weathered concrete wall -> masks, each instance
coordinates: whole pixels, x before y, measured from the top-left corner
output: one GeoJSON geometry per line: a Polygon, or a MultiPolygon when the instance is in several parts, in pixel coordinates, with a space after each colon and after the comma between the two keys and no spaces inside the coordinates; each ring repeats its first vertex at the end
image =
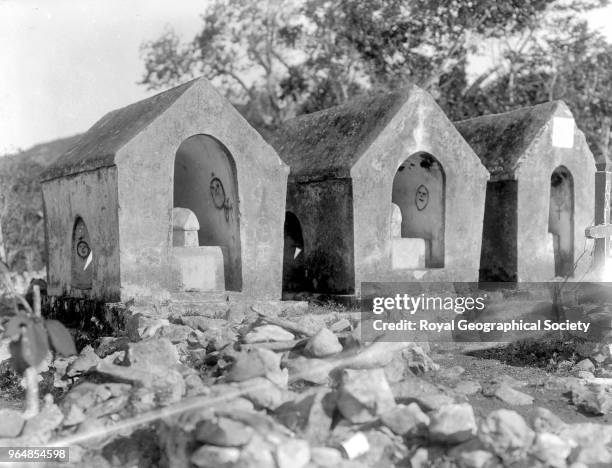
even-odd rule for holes
{"type": "Polygon", "coordinates": [[[55,296],[67,295],[93,299],[104,299],[111,302],[119,300],[120,293],[119,232],[118,228],[117,169],[113,167],[78,174],[64,178],[47,181],[42,184],[48,252],[48,294],[55,296]],[[92,254],[92,285],[91,289],[76,289],[71,287],[72,275],[73,235],[76,218],[81,217],[87,226],[92,254]]]}
{"type": "Polygon", "coordinates": [[[488,181],[487,186],[481,255],[479,281],[484,282],[517,281],[517,222],[518,184],[516,180],[502,180],[498,181],[488,181]]]}
{"type": "Polygon", "coordinates": [[[287,196],[287,210],[296,215],[300,222],[304,241],[304,263],[307,277],[308,291],[327,294],[354,294],[353,227],[353,201],[351,179],[328,179],[326,180],[297,183],[290,181],[287,196]]]}
{"type": "MultiPolygon", "coordinates": [[[[579,280],[590,264],[589,254],[582,255],[587,246],[584,234],[585,228],[592,225],[594,213],[594,181],[595,163],[582,132],[574,125],[574,145],[570,148],[557,147],[552,143],[553,121],[552,118],[528,149],[516,173],[518,184],[518,218],[517,222],[518,266],[518,281],[544,281],[554,277],[553,237],[549,232],[549,216],[551,175],[558,166],[565,166],[572,174],[574,190],[574,262],[582,256],[573,278],[579,280]]],[[[571,113],[566,108],[557,110],[557,116],[572,118],[571,113]]]]}
{"type": "Polygon", "coordinates": [[[350,172],[353,179],[355,250],[355,280],[357,288],[362,281],[477,281],[478,275],[486,186],[488,174],[478,158],[430,96],[423,92],[414,93],[372,144],[350,172]],[[428,152],[440,162],[446,176],[444,268],[395,270],[391,269],[391,243],[392,183],[399,166],[410,156],[418,152],[428,152]]]}
{"type": "Polygon", "coordinates": [[[171,288],[169,262],[171,253],[172,237],[173,178],[175,155],[181,143],[191,136],[202,134],[212,136],[226,147],[235,161],[237,174],[242,272],[242,292],[255,298],[281,298],[282,260],[283,255],[282,242],[288,168],[255,130],[251,128],[232,106],[209,85],[202,82],[191,87],[172,106],[118,152],[115,159],[118,168],[119,218],[121,241],[121,280],[123,301],[135,296],[165,296],[171,288]]]}

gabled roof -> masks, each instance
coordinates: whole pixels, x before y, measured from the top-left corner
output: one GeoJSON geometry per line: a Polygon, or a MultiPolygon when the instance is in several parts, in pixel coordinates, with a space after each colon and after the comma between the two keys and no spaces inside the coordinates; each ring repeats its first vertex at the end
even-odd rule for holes
{"type": "Polygon", "coordinates": [[[84,134],[78,142],[44,171],[41,177],[43,181],[81,172],[114,165],[115,154],[126,144],[143,130],[174,103],[179,97],[199,80],[196,79],[156,95],[108,113],[97,122],[84,134]]]}
{"type": "Polygon", "coordinates": [[[561,101],[554,101],[522,108],[504,113],[487,115],[453,123],[457,129],[472,148],[492,175],[510,175],[515,171],[526,151],[540,131],[555,114],[560,107],[567,109],[561,101]]]}
{"type": "Polygon", "coordinates": [[[423,92],[414,86],[396,91],[383,93],[375,93],[358,97],[344,104],[313,113],[300,116],[285,122],[272,134],[268,141],[275,148],[282,159],[290,166],[292,177],[307,176],[312,178],[321,177],[349,177],[351,168],[371,143],[386,126],[401,107],[414,92],[423,92]]]}

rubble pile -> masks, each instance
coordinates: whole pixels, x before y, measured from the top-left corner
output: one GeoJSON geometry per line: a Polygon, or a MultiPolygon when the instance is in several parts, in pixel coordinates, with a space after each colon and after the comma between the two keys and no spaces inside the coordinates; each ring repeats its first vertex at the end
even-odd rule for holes
{"type": "MultiPolygon", "coordinates": [[[[456,467],[460,468],[535,467],[573,468],[612,466],[612,426],[595,422],[567,424],[546,408],[534,408],[532,418],[521,416],[519,409],[534,404],[525,383],[503,374],[484,382],[466,378],[462,366],[441,367],[430,358],[428,343],[362,342],[350,314],[286,317],[256,309],[227,320],[193,315],[158,319],[142,316],[123,337],[102,337],[95,347],[86,345],[77,356],[52,360],[48,365],[55,387],[64,394],[55,401],[47,394],[40,414],[26,420],[17,409],[0,408],[0,446],[70,446],[71,466],[132,466],[277,468],[358,467],[456,467]],[[484,412],[469,402],[475,394],[505,407],[484,412]],[[432,383],[431,375],[446,383],[432,383]]],[[[557,383],[577,410],[594,416],[612,414],[612,379],[596,375],[592,361],[576,364],[573,377],[559,378],[557,383]]]]}

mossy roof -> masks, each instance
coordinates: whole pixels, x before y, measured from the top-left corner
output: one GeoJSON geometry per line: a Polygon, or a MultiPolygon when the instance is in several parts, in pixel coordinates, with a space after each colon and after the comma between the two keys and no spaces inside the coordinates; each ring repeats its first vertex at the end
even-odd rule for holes
{"type": "Polygon", "coordinates": [[[313,113],[300,116],[285,122],[269,136],[268,141],[275,148],[279,155],[290,167],[292,177],[324,178],[350,177],[350,170],[367,148],[390,121],[408,99],[412,93],[421,91],[415,86],[391,92],[381,92],[360,96],[340,105],[313,113]]]}
{"type": "Polygon", "coordinates": [[[504,113],[487,115],[456,122],[454,124],[463,137],[472,148],[492,175],[503,175],[512,176],[525,153],[540,131],[555,114],[559,106],[564,104],[560,101],[552,101],[534,106],[520,108],[504,113]]]}
{"type": "Polygon", "coordinates": [[[116,153],[126,144],[142,131],[175,102],[184,93],[199,80],[196,79],[161,93],[119,109],[109,112],[93,125],[75,144],[44,171],[41,177],[43,181],[100,168],[113,166],[116,153]]]}

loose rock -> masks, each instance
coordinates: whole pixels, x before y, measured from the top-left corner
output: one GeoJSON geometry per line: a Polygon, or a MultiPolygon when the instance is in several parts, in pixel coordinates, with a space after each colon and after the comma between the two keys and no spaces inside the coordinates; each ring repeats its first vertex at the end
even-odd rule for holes
{"type": "Polygon", "coordinates": [[[474,413],[472,407],[466,403],[454,404],[443,406],[431,415],[431,421],[429,427],[430,437],[435,441],[454,444],[463,442],[471,438],[476,434],[477,428],[474,413]]]}
{"type": "Polygon", "coordinates": [[[296,337],[292,333],[277,325],[263,325],[252,329],[244,338],[244,343],[257,343],[273,341],[287,341],[292,340],[296,337]]]}
{"type": "Polygon", "coordinates": [[[294,439],[283,442],[277,446],[275,455],[278,468],[304,468],[309,463],[311,456],[309,443],[304,440],[294,439]]]}
{"type": "Polygon", "coordinates": [[[343,348],[335,334],[326,328],[322,328],[314,336],[310,338],[305,348],[306,353],[314,357],[327,357],[341,352],[343,348]]]}
{"type": "Polygon", "coordinates": [[[228,468],[233,467],[240,457],[241,453],[239,449],[226,447],[219,447],[204,445],[195,451],[191,456],[190,461],[199,468],[228,468]]]}
{"type": "Polygon", "coordinates": [[[199,423],[196,427],[195,436],[198,441],[213,445],[227,447],[240,447],[245,445],[253,438],[253,429],[240,422],[230,419],[221,417],[214,420],[206,420],[199,423]]]}
{"type": "Polygon", "coordinates": [[[411,376],[400,382],[395,383],[391,387],[396,400],[406,403],[415,402],[425,411],[429,411],[438,409],[445,405],[454,404],[454,398],[450,396],[441,389],[445,387],[434,385],[419,377],[411,376]]]}
{"type": "Polygon", "coordinates": [[[25,423],[25,421],[21,413],[15,410],[6,408],[4,409],[0,409],[0,438],[10,438],[17,437],[21,432],[25,423]]]}
{"type": "Polygon", "coordinates": [[[502,401],[511,405],[529,405],[533,404],[533,398],[529,395],[514,389],[505,383],[501,383],[492,386],[487,389],[483,389],[483,393],[487,396],[494,396],[502,401]]]}
{"type": "Polygon", "coordinates": [[[421,411],[420,407],[415,402],[408,405],[399,405],[387,412],[381,415],[381,422],[396,434],[403,436],[419,436],[425,434],[430,421],[429,417],[421,411]]]}
{"type": "Polygon", "coordinates": [[[311,441],[321,443],[326,442],[332,422],[332,418],[336,405],[336,397],[335,393],[327,389],[319,389],[303,393],[295,400],[284,403],[275,410],[276,419],[283,423],[286,427],[311,441]]]}
{"type": "Polygon", "coordinates": [[[545,432],[537,434],[533,445],[530,452],[538,459],[554,468],[562,468],[566,466],[566,460],[571,451],[571,447],[562,439],[557,435],[550,433],[545,432]]]}
{"type": "Polygon", "coordinates": [[[532,444],[534,437],[534,433],[519,414],[511,410],[502,409],[491,412],[485,419],[480,426],[479,437],[484,444],[507,463],[519,461],[525,458],[528,449],[532,444]]]}
{"type": "Polygon", "coordinates": [[[350,421],[354,423],[358,423],[371,421],[395,406],[395,400],[393,394],[382,369],[364,370],[362,371],[347,369],[343,371],[338,398],[338,408],[343,416],[350,421]]]}

